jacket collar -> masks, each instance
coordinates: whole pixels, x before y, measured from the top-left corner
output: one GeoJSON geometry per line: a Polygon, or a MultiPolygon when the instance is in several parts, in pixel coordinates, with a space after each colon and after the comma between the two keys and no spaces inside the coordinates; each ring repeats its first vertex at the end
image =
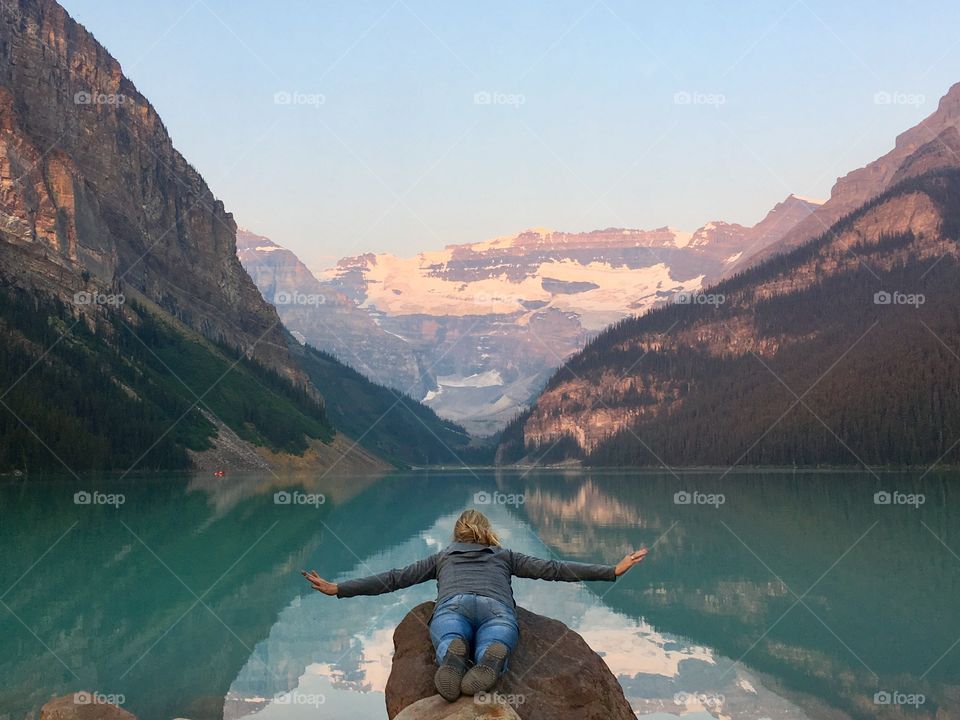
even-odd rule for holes
{"type": "Polygon", "coordinates": [[[495,547],[471,543],[455,542],[448,545],[448,551],[457,553],[474,552],[495,552],[495,547]]]}

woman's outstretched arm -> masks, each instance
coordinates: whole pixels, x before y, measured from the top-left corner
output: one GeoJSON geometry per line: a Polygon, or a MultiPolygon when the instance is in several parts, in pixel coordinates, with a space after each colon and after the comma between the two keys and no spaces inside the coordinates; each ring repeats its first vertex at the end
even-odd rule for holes
{"type": "Polygon", "coordinates": [[[333,583],[323,579],[314,571],[301,573],[310,583],[312,588],[327,595],[343,598],[364,595],[377,595],[391,592],[436,578],[436,566],[439,554],[435,554],[405,567],[366,577],[347,580],[340,583],[333,583]]]}
{"type": "Polygon", "coordinates": [[[648,551],[645,547],[629,554],[615,566],[542,559],[511,551],[512,561],[512,574],[518,577],[556,581],[570,581],[593,580],[612,581],[643,560],[648,551]]]}

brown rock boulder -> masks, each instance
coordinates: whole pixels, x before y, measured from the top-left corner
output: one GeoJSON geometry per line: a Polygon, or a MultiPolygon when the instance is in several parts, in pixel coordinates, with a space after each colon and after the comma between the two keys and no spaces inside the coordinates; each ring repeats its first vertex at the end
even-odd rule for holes
{"type": "MultiPolygon", "coordinates": [[[[522,720],[636,720],[617,680],[603,661],[578,634],[560,622],[519,608],[520,643],[510,660],[510,669],[494,690],[495,695],[509,703],[522,720]]],[[[401,711],[424,699],[434,696],[433,676],[436,669],[433,648],[426,628],[435,604],[428,601],[411,610],[398,626],[394,634],[395,651],[392,668],[385,690],[388,715],[391,720],[407,720],[411,718],[469,718],[471,715],[402,715],[401,711]]],[[[475,701],[463,698],[452,706],[475,701]]]]}
{"type": "Polygon", "coordinates": [[[120,708],[115,705],[100,701],[97,696],[89,692],[79,691],[49,701],[41,708],[40,720],[136,720],[135,716],[129,712],[120,708]]]}
{"type": "Polygon", "coordinates": [[[437,694],[418,701],[408,706],[396,716],[395,720],[520,720],[520,716],[505,702],[478,702],[472,697],[462,697],[454,703],[449,703],[437,694]]]}

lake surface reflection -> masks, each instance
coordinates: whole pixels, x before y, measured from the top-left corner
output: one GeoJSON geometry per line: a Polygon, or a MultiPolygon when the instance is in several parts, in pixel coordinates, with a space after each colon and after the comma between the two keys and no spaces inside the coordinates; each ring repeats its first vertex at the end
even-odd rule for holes
{"type": "Polygon", "coordinates": [[[83,486],[61,480],[5,481],[0,487],[2,503],[0,594],[0,718],[32,717],[47,698],[82,689],[114,696],[142,720],[166,718],[385,718],[383,690],[390,668],[393,629],[410,607],[435,596],[434,582],[376,598],[337,600],[306,591],[298,570],[304,566],[336,579],[386,570],[430,554],[448,542],[457,513],[472,505],[488,513],[508,546],[533,555],[612,563],[641,543],[654,548],[647,560],[616,583],[569,584],[514,580],[518,603],[569,624],[602,654],[640,717],[731,718],[955,717],[960,710],[960,522],[955,509],[958,477],[951,474],[822,472],[565,472],[476,472],[325,478],[255,476],[150,478],[116,483],[105,477],[83,486]],[[74,504],[74,492],[121,495],[123,504],[74,504]]]}

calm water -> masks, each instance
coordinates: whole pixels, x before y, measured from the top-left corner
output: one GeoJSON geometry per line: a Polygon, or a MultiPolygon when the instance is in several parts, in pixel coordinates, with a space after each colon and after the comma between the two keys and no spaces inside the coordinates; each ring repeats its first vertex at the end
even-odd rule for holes
{"type": "Polygon", "coordinates": [[[641,543],[654,547],[646,562],[615,584],[561,584],[514,581],[518,603],[568,623],[604,656],[640,717],[738,718],[947,717],[960,712],[960,477],[934,474],[784,473],[591,473],[432,473],[314,481],[264,476],[176,477],[123,482],[3,481],[0,585],[0,719],[30,718],[49,697],[85,689],[115,697],[140,718],[382,718],[394,627],[410,607],[433,596],[433,583],[375,598],[337,600],[309,592],[297,571],[305,566],[333,579],[387,569],[432,553],[447,542],[457,513],[479,500],[511,547],[533,554],[612,563],[641,543]],[[891,504],[874,503],[877,491],[899,491],[891,504]],[[75,504],[77,490],[99,491],[89,504],[75,504]],[[301,492],[290,504],[275,503],[275,492],[301,492]],[[674,500],[682,491],[702,493],[687,505],[674,500]],[[311,504],[307,493],[322,493],[326,502],[311,504]]]}

